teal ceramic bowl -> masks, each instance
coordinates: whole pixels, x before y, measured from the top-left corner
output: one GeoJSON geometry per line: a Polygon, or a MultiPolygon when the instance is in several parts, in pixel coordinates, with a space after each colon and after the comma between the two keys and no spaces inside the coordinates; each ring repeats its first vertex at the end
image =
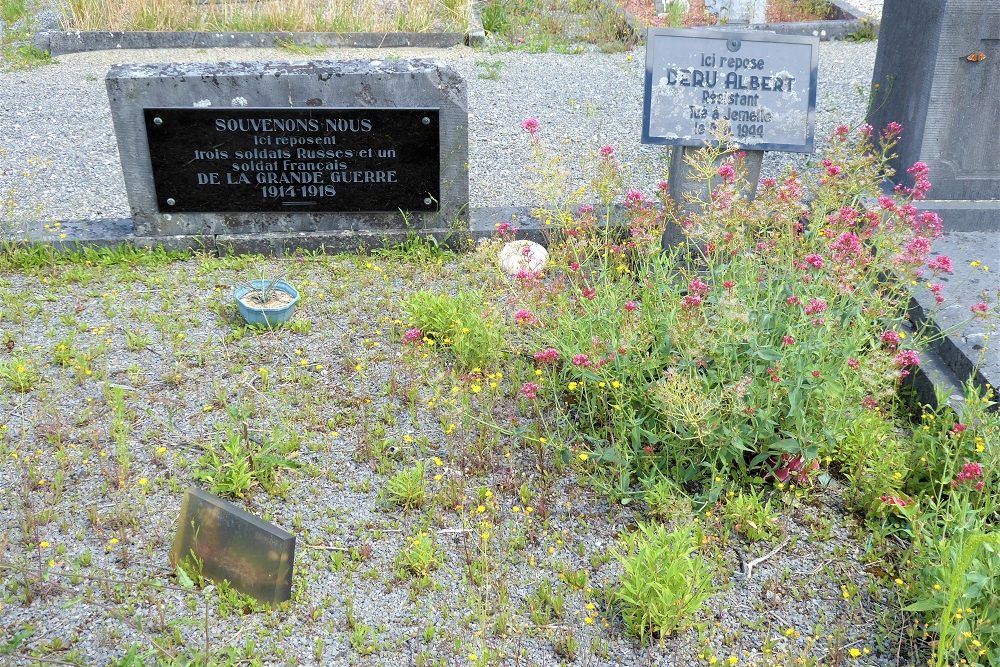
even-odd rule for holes
{"type": "Polygon", "coordinates": [[[287,322],[292,316],[299,298],[299,293],[293,286],[284,280],[280,280],[275,283],[274,288],[289,294],[292,298],[291,302],[278,308],[260,308],[248,305],[243,300],[244,296],[267,285],[271,281],[263,280],[251,280],[249,286],[244,284],[234,289],[234,297],[239,313],[249,325],[270,328],[275,328],[287,322]]]}

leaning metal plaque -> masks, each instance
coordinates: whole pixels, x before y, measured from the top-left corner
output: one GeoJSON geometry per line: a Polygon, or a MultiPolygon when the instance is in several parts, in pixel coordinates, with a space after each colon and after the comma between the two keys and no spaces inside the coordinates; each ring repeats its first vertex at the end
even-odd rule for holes
{"type": "Polygon", "coordinates": [[[181,507],[179,523],[170,556],[171,565],[176,566],[192,556],[200,563],[203,575],[215,581],[228,580],[234,588],[263,602],[276,603],[290,599],[295,546],[295,536],[248,513],[228,502],[196,488],[188,488],[181,507]]]}
{"type": "Polygon", "coordinates": [[[702,146],[715,140],[719,121],[727,121],[734,142],[745,149],[812,153],[814,146],[815,118],[819,41],[817,37],[707,29],[649,29],[647,37],[643,130],[642,143],[702,146]]]}
{"type": "Polygon", "coordinates": [[[145,108],[144,114],[159,212],[226,212],[289,211],[318,212],[432,211],[438,208],[440,181],[439,115],[437,109],[365,108],[145,108]]]}

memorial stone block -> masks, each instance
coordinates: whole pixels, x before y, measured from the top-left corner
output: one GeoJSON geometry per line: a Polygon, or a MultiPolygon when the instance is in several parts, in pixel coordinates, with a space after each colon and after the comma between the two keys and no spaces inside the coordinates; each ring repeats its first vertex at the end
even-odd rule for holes
{"type": "Polygon", "coordinates": [[[994,0],[885,0],[873,78],[873,99],[867,121],[879,130],[893,120],[903,125],[903,133],[894,153],[898,155],[892,162],[898,182],[908,181],[904,170],[919,160],[930,166],[932,184],[931,200],[920,203],[920,207],[941,213],[949,230],[1000,229],[1000,66],[1000,5],[994,0]]]}
{"type": "Polygon", "coordinates": [[[138,236],[299,233],[334,231],[445,230],[468,225],[468,128],[465,81],[449,66],[429,60],[286,63],[275,62],[114,66],[106,80],[129,201],[138,236]]]}

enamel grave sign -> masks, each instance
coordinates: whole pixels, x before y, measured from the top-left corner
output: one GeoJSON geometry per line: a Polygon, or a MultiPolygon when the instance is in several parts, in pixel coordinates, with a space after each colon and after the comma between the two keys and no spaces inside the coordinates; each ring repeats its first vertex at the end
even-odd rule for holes
{"type": "Polygon", "coordinates": [[[782,35],[752,31],[744,32],[709,29],[649,29],[647,38],[645,86],[642,143],[682,146],[703,146],[714,141],[714,132],[719,121],[728,120],[733,139],[741,148],[758,151],[813,152],[819,41],[817,37],[782,35]]]}

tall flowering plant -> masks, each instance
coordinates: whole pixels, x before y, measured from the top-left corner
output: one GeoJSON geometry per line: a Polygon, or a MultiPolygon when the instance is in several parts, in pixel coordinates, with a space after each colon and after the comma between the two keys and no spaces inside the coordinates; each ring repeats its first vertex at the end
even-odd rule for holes
{"type": "MultiPolygon", "coordinates": [[[[914,207],[931,186],[925,165],[918,163],[909,171],[914,183],[882,196],[880,186],[889,171],[886,160],[902,129],[893,124],[878,133],[866,125],[856,132],[839,126],[817,171],[761,180],[756,199],[746,200],[744,155],[724,142],[696,153],[688,166],[710,187],[682,202],[671,201],[664,181],[651,193],[628,189],[613,146],[599,148],[590,192],[548,199],[562,203],[548,214],[550,265],[546,274],[518,275],[506,287],[514,311],[531,313],[530,327],[518,319],[512,344],[531,358],[544,379],[533,396],[560,415],[565,439],[588,451],[589,457],[619,465],[624,479],[657,468],[685,481],[734,470],[766,475],[781,481],[807,478],[821,457],[831,455],[846,425],[862,411],[882,411],[919,360],[920,332],[907,336],[904,325],[911,284],[952,270],[949,258],[931,256],[932,243],[942,234],[939,217],[914,207]],[[683,241],[666,248],[660,242],[667,227],[679,229],[683,241]],[[624,214],[620,221],[609,203],[624,198],[624,214]],[[588,198],[598,206],[566,202],[588,198]]],[[[564,172],[547,173],[555,163],[545,150],[542,127],[527,126],[544,190],[565,180],[564,172]]]]}

